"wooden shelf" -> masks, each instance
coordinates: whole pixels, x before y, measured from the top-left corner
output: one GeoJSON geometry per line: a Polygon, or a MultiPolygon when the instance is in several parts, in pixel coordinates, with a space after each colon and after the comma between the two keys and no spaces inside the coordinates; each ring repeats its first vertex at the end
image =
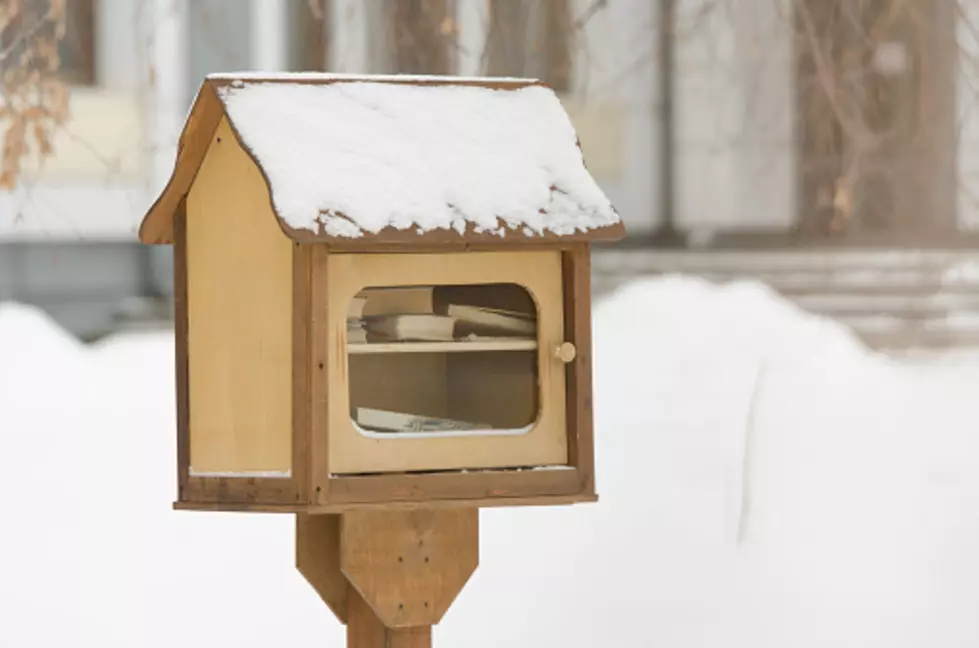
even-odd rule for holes
{"type": "Polygon", "coordinates": [[[489,339],[448,341],[450,342],[410,342],[358,343],[348,343],[348,354],[410,353],[439,353],[513,351],[536,350],[538,346],[536,339],[513,338],[493,338],[489,339]]]}

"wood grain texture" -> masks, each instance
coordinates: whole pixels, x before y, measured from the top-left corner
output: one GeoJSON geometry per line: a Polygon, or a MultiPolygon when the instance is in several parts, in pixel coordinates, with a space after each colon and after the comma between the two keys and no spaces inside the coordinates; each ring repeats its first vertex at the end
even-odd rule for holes
{"type": "Polygon", "coordinates": [[[347,648],[431,648],[431,627],[417,627],[401,629],[386,628],[370,607],[357,592],[353,591],[350,597],[347,630],[347,648]]]}
{"type": "Polygon", "coordinates": [[[359,511],[342,514],[340,534],[340,565],[343,573],[387,628],[405,628],[434,625],[439,622],[478,565],[478,509],[454,509],[448,510],[420,509],[406,512],[373,512],[359,511]]]}
{"type": "Polygon", "coordinates": [[[565,366],[550,352],[564,341],[562,262],[559,251],[538,251],[534,252],[492,252],[455,254],[371,255],[327,254],[326,286],[315,279],[316,291],[324,291],[328,297],[326,347],[332,355],[325,362],[329,392],[329,471],[337,474],[421,471],[551,465],[564,465],[567,461],[567,437],[565,421],[565,366]],[[359,433],[350,419],[350,393],[346,339],[346,314],[351,298],[364,287],[411,285],[468,285],[510,283],[522,286],[534,297],[538,308],[538,370],[540,414],[533,428],[525,434],[416,438],[405,437],[375,439],[359,433]]]}
{"type": "Polygon", "coordinates": [[[580,487],[580,478],[577,469],[562,469],[495,471],[455,473],[401,474],[350,476],[337,476],[331,479],[331,493],[330,502],[334,504],[361,504],[392,502],[418,502],[455,499],[486,500],[498,498],[540,497],[578,494],[580,487]]]}
{"type": "Polygon", "coordinates": [[[221,121],[187,201],[187,245],[188,323],[190,411],[190,465],[192,473],[289,472],[292,466],[292,313],[293,244],[280,232],[269,212],[268,195],[255,166],[236,143],[225,120],[221,121]]]}
{"type": "Polygon", "coordinates": [[[594,438],[592,382],[591,282],[590,249],[585,245],[563,253],[565,320],[566,337],[575,345],[575,358],[566,366],[569,463],[578,469],[582,493],[594,493],[596,488],[594,465],[594,438]]]}
{"type": "Polygon", "coordinates": [[[173,172],[165,188],[149,210],[140,225],[139,238],[143,243],[152,244],[174,243],[174,222],[179,206],[185,199],[197,175],[211,142],[212,137],[223,115],[223,107],[212,85],[206,83],[200,89],[188,117],[178,143],[178,151],[173,172]]]}
{"type": "Polygon", "coordinates": [[[312,281],[313,251],[311,246],[294,243],[293,252],[292,341],[292,384],[293,388],[292,409],[292,477],[296,486],[296,502],[312,503],[314,488],[311,472],[313,355],[312,338],[312,281]]]}
{"type": "Polygon", "coordinates": [[[296,519],[296,567],[342,623],[347,623],[349,583],[340,570],[340,515],[319,515],[297,514],[296,519]]]}
{"type": "Polygon", "coordinates": [[[187,268],[186,241],[186,201],[181,200],[174,222],[174,313],[176,402],[177,440],[177,468],[178,500],[185,500],[190,495],[186,492],[189,476],[189,397],[188,366],[187,268]]]}
{"type": "Polygon", "coordinates": [[[488,340],[463,340],[448,342],[410,342],[356,343],[348,345],[348,353],[355,355],[398,353],[467,353],[489,351],[535,350],[538,346],[537,341],[517,338],[488,340]]]}
{"type": "Polygon", "coordinates": [[[289,505],[296,505],[294,480],[287,478],[253,477],[201,477],[189,476],[181,490],[181,503],[211,505],[214,510],[243,510],[235,507],[254,505],[266,505],[270,504],[289,505]]]}
{"type": "Polygon", "coordinates": [[[426,501],[401,501],[370,503],[342,503],[319,505],[263,503],[246,503],[231,501],[226,503],[185,501],[173,503],[174,510],[201,511],[216,511],[246,513],[289,514],[307,513],[312,515],[337,514],[353,511],[404,511],[424,509],[485,508],[538,506],[567,506],[575,504],[596,502],[598,498],[594,495],[572,495],[566,496],[514,497],[498,497],[482,499],[449,499],[426,501]]]}
{"type": "Polygon", "coordinates": [[[329,459],[329,425],[331,410],[328,367],[333,363],[336,350],[329,345],[328,327],[329,323],[330,303],[327,293],[330,278],[328,264],[330,254],[323,245],[315,245],[311,247],[310,344],[310,401],[309,474],[312,491],[312,501],[317,504],[326,504],[329,499],[330,478],[329,459]]]}

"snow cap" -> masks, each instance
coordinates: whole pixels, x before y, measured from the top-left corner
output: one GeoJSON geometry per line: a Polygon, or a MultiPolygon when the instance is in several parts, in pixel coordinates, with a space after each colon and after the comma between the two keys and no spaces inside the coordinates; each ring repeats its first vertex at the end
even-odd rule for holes
{"type": "Polygon", "coordinates": [[[618,215],[585,166],[572,124],[554,92],[536,81],[521,79],[402,76],[355,76],[313,73],[271,75],[240,73],[209,76],[202,86],[181,137],[176,168],[169,183],[142,223],[140,238],[147,243],[171,243],[173,215],[190,189],[219,121],[226,117],[242,148],[249,154],[267,183],[273,210],[284,232],[294,240],[356,243],[485,242],[505,244],[542,240],[613,240],[625,233],[618,215]]]}

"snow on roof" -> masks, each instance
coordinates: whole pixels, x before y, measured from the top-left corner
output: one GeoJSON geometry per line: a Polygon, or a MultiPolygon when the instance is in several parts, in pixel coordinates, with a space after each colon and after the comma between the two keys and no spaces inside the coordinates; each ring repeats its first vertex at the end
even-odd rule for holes
{"type": "Polygon", "coordinates": [[[355,238],[387,228],[422,232],[451,228],[462,234],[468,229],[505,235],[508,227],[530,237],[548,233],[563,236],[619,224],[618,214],[585,167],[572,124],[553,91],[538,84],[506,89],[450,82],[417,84],[368,81],[310,84],[302,80],[329,80],[330,75],[291,75],[273,82],[245,81],[241,75],[222,75],[228,82],[217,89],[242,143],[256,158],[268,180],[276,212],[289,227],[339,237],[355,238]]]}
{"type": "Polygon", "coordinates": [[[406,83],[447,83],[452,84],[472,82],[483,83],[515,82],[527,84],[538,83],[537,79],[518,77],[449,76],[445,75],[401,74],[375,74],[369,75],[350,73],[303,71],[264,72],[266,71],[253,71],[222,72],[211,73],[206,76],[207,80],[221,81],[308,81],[321,83],[332,81],[391,82],[406,83]]]}

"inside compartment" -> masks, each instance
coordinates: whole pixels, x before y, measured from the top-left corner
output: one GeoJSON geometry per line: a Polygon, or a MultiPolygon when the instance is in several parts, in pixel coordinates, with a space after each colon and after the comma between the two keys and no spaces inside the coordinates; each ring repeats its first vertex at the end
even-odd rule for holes
{"type": "Polygon", "coordinates": [[[368,435],[411,434],[478,434],[528,431],[539,416],[539,392],[537,314],[536,302],[525,288],[515,284],[481,284],[380,287],[365,288],[351,300],[347,320],[347,338],[350,414],[355,426],[368,435]]]}

